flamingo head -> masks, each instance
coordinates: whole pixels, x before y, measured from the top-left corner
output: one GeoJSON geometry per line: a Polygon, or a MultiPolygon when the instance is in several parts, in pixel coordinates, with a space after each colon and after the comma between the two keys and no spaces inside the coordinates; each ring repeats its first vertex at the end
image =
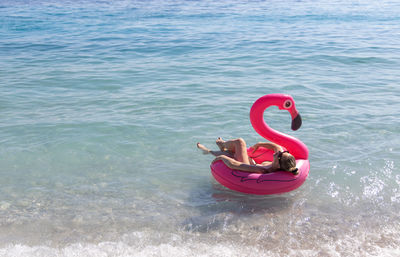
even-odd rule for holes
{"type": "Polygon", "coordinates": [[[295,103],[293,99],[290,95],[281,95],[279,103],[277,104],[279,109],[282,110],[287,110],[290,114],[292,118],[291,129],[295,131],[301,127],[302,123],[301,115],[299,113],[296,108],[295,103]]]}

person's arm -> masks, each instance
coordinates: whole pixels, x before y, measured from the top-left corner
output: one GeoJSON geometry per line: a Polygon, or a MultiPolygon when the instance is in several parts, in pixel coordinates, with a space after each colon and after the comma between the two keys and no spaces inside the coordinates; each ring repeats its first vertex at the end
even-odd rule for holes
{"type": "Polygon", "coordinates": [[[283,148],[280,146],[274,143],[270,142],[258,142],[260,143],[256,143],[253,147],[252,145],[253,151],[254,153],[259,147],[263,147],[274,151],[275,152],[279,151],[283,151],[283,148]]]}
{"type": "Polygon", "coordinates": [[[268,173],[268,168],[264,168],[259,166],[246,164],[242,162],[240,162],[234,159],[227,156],[221,155],[217,157],[216,157],[213,162],[220,160],[222,160],[225,164],[227,166],[232,169],[250,173],[257,173],[261,174],[268,173]]]}

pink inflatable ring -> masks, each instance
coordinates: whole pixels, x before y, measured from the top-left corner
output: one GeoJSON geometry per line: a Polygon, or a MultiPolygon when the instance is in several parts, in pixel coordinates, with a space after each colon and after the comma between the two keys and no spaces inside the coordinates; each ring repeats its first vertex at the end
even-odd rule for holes
{"type": "MultiPolygon", "coordinates": [[[[228,168],[222,161],[218,161],[211,164],[211,171],[215,179],[227,188],[244,193],[261,195],[285,193],[296,189],[303,184],[308,175],[310,166],[308,158],[308,149],[305,144],[296,138],[277,131],[269,127],[264,120],[264,111],[271,106],[276,106],[282,110],[286,110],[291,114],[292,120],[292,130],[297,130],[302,125],[301,117],[296,108],[294,100],[290,95],[280,94],[269,94],[258,99],[253,105],[250,112],[250,116],[251,124],[258,134],[270,141],[280,145],[291,153],[296,158],[296,166],[299,170],[299,174],[295,175],[285,171],[281,171],[265,174],[248,173],[228,168]]],[[[253,149],[249,147],[248,154],[258,163],[273,160],[273,152],[268,149],[260,147],[255,153],[252,153],[253,149]]]]}

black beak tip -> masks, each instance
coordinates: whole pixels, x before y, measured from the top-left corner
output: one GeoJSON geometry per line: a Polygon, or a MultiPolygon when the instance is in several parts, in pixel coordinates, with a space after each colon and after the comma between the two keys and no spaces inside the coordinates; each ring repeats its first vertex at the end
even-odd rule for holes
{"type": "Polygon", "coordinates": [[[291,129],[295,131],[299,129],[300,128],[302,124],[302,120],[300,114],[298,114],[292,121],[291,129]]]}

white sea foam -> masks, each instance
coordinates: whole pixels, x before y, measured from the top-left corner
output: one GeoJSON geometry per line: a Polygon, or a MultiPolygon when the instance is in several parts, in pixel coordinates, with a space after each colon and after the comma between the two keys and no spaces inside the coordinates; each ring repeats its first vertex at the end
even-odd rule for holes
{"type": "Polygon", "coordinates": [[[57,249],[44,246],[36,246],[32,247],[21,245],[15,245],[0,249],[0,256],[5,257],[18,257],[22,256],[31,257],[51,257],[49,256],[66,257],[76,256],[83,257],[107,257],[111,256],[116,257],[150,257],[163,256],[167,257],[172,256],[182,257],[197,256],[235,257],[248,256],[278,256],[270,252],[260,252],[256,249],[246,248],[245,249],[241,248],[239,249],[233,245],[215,245],[203,244],[177,245],[164,244],[158,245],[150,245],[143,247],[130,246],[123,243],[102,242],[96,245],[89,245],[75,244],[61,249],[57,249]]]}
{"type": "Polygon", "coordinates": [[[280,248],[265,249],[262,245],[245,245],[239,244],[233,241],[228,243],[204,242],[197,242],[192,239],[184,240],[180,235],[170,235],[170,239],[168,243],[162,243],[158,244],[147,240],[152,238],[151,234],[140,232],[136,232],[129,235],[125,235],[123,241],[115,242],[83,243],[76,243],[61,247],[55,247],[42,245],[36,246],[32,246],[17,244],[10,244],[0,248],[0,257],[18,257],[22,256],[31,257],[69,257],[73,256],[86,257],[165,257],[173,256],[180,257],[200,256],[233,257],[238,257],[247,256],[251,257],[298,256],[326,256],[337,257],[341,256],[370,257],[374,256],[397,257],[400,253],[400,248],[398,245],[400,238],[391,238],[387,235],[399,236],[398,231],[386,231],[384,235],[377,233],[364,233],[357,236],[344,235],[331,242],[322,243],[317,245],[310,244],[302,245],[292,238],[280,248]]]}

